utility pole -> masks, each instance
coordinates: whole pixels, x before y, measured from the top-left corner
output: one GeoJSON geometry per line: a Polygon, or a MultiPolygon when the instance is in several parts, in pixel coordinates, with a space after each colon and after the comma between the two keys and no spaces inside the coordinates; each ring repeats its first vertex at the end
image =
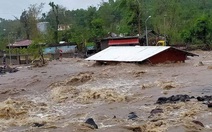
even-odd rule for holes
{"type": "Polygon", "coordinates": [[[146,46],[148,46],[148,39],[147,26],[147,22],[149,18],[151,18],[151,16],[148,16],[148,17],[145,22],[146,32],[146,46]]]}
{"type": "Polygon", "coordinates": [[[139,11],[138,18],[138,32],[140,37],[141,33],[141,19],[140,21],[141,17],[140,15],[141,15],[140,7],[140,3],[139,0],[136,0],[138,4],[138,13],[139,11]]]}
{"type": "MultiPolygon", "coordinates": [[[[11,50],[10,37],[10,32],[8,32],[7,35],[8,44],[9,48],[9,58],[10,66],[12,64],[11,61],[11,50]]],[[[5,31],[6,31],[6,29],[2,29],[5,31]]]]}
{"type": "Polygon", "coordinates": [[[166,31],[165,33],[166,27],[166,22],[165,24],[166,21],[165,20],[167,15],[164,15],[164,36],[165,46],[166,44],[166,31]]]}
{"type": "Polygon", "coordinates": [[[12,57],[11,53],[12,55],[11,50],[10,37],[10,32],[8,33],[8,37],[9,49],[9,55],[10,65],[12,65],[12,58],[11,55],[12,57]]]}

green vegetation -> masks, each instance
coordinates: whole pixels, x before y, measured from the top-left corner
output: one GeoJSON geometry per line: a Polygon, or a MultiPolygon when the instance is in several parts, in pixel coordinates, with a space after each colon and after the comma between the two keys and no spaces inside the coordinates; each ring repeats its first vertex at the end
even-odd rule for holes
{"type": "Polygon", "coordinates": [[[37,40],[40,34],[36,27],[37,22],[49,22],[49,26],[47,34],[43,34],[43,41],[48,44],[53,43],[57,43],[60,41],[76,42],[80,48],[87,42],[95,42],[107,36],[109,32],[113,32],[117,34],[132,35],[143,34],[145,29],[145,21],[148,16],[152,16],[148,21],[148,28],[154,30],[159,34],[168,36],[170,44],[187,44],[207,46],[211,46],[212,30],[212,21],[211,17],[212,11],[212,2],[209,0],[110,0],[107,2],[101,2],[98,8],[90,6],[86,9],[68,10],[66,8],[52,2],[49,3],[50,11],[45,14],[42,14],[43,3],[32,5],[26,10],[24,10],[20,17],[13,20],[8,20],[0,19],[0,49],[4,49],[6,44],[15,40],[28,39],[37,40]],[[58,31],[57,28],[61,24],[70,26],[67,30],[62,31],[58,31]],[[14,35],[8,35],[12,33],[14,35]]]}

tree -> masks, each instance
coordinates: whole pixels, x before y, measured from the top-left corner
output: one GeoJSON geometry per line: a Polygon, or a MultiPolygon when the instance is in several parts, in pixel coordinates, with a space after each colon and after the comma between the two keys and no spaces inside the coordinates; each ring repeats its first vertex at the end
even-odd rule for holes
{"type": "Polygon", "coordinates": [[[25,31],[26,37],[26,39],[31,39],[36,38],[37,34],[38,36],[37,24],[39,17],[39,16],[42,11],[43,5],[45,4],[41,3],[40,5],[35,4],[33,5],[29,5],[31,6],[27,9],[29,10],[25,10],[23,11],[21,16],[20,17],[20,21],[22,24],[25,31]]]}
{"type": "Polygon", "coordinates": [[[126,22],[127,26],[129,27],[131,32],[130,34],[134,35],[137,34],[141,34],[141,15],[142,17],[141,10],[141,2],[138,1],[140,0],[130,0],[132,1],[126,0],[121,0],[119,6],[125,13],[124,14],[126,17],[123,18],[124,22],[126,22]]]}
{"type": "Polygon", "coordinates": [[[59,17],[58,13],[59,15],[58,8],[59,10],[59,5],[55,5],[54,2],[50,2],[49,4],[51,7],[55,17],[55,22],[54,31],[54,35],[55,43],[59,43],[58,38],[58,30],[59,21],[59,17]]]}
{"type": "Polygon", "coordinates": [[[32,44],[29,46],[28,51],[28,52],[34,56],[34,59],[39,58],[41,63],[43,64],[41,65],[45,64],[45,58],[44,60],[43,50],[45,46],[45,43],[43,39],[42,38],[44,37],[41,36],[33,40],[32,44]]]}
{"type": "Polygon", "coordinates": [[[30,39],[30,26],[29,22],[30,24],[29,19],[29,15],[27,11],[25,9],[22,13],[21,18],[20,16],[20,21],[23,25],[25,31],[26,37],[26,39],[30,39]]]}
{"type": "Polygon", "coordinates": [[[202,15],[204,16],[199,17],[194,23],[192,27],[189,29],[184,31],[181,35],[184,40],[184,42],[193,42],[197,44],[201,44],[203,43],[206,48],[207,48],[211,47],[209,45],[211,42],[212,36],[211,31],[212,33],[212,23],[209,16],[208,16],[202,15]]]}
{"type": "Polygon", "coordinates": [[[97,40],[98,39],[102,38],[106,33],[104,30],[103,25],[104,25],[104,21],[102,19],[98,18],[96,19],[95,19],[91,21],[92,27],[92,32],[93,38],[97,40]]]}

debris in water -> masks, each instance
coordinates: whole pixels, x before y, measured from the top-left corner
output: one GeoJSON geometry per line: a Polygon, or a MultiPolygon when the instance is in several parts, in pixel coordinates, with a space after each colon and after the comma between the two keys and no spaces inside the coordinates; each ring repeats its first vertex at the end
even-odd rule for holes
{"type": "Polygon", "coordinates": [[[44,126],[44,123],[35,123],[34,122],[33,127],[40,127],[44,126]]]}
{"type": "Polygon", "coordinates": [[[138,117],[135,112],[130,112],[128,116],[128,120],[135,120],[137,117],[138,119],[138,117]]]}
{"type": "Polygon", "coordinates": [[[192,121],[192,122],[203,127],[204,127],[203,123],[199,121],[195,120],[192,121]]]}
{"type": "Polygon", "coordinates": [[[134,72],[133,75],[135,77],[140,77],[142,75],[146,73],[146,71],[136,71],[138,72],[134,72]]]}
{"type": "Polygon", "coordinates": [[[204,131],[204,127],[202,126],[204,126],[201,122],[192,120],[185,120],[183,125],[185,126],[186,130],[186,132],[188,131],[189,132],[199,132],[204,131]]]}
{"type": "Polygon", "coordinates": [[[151,117],[155,115],[156,114],[163,113],[163,109],[159,108],[155,108],[157,109],[153,109],[150,113],[152,115],[148,116],[151,117]]]}
{"type": "Polygon", "coordinates": [[[208,66],[207,69],[212,69],[212,66],[208,66]]]}
{"type": "Polygon", "coordinates": [[[94,129],[98,129],[98,127],[94,120],[92,119],[94,118],[88,118],[85,123],[89,125],[94,129]]]}
{"type": "Polygon", "coordinates": [[[5,66],[7,67],[2,68],[4,67],[0,67],[0,73],[7,73],[5,72],[13,73],[19,71],[17,68],[13,68],[8,65],[5,66]]]}
{"type": "Polygon", "coordinates": [[[212,103],[208,103],[208,108],[212,108],[212,103]]]}

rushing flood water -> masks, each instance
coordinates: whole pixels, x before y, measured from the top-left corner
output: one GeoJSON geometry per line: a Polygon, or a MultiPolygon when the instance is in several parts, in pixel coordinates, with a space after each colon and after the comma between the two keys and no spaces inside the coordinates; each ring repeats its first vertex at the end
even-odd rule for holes
{"type": "Polygon", "coordinates": [[[0,101],[0,131],[21,131],[26,132],[33,131],[40,131],[55,132],[59,131],[86,132],[90,132],[94,131],[105,132],[171,132],[186,131],[184,132],[203,131],[212,131],[212,126],[211,120],[212,110],[203,102],[199,102],[194,98],[187,102],[181,102],[161,104],[156,104],[158,97],[168,97],[172,95],[182,94],[186,94],[190,96],[196,96],[212,95],[210,85],[211,71],[205,66],[199,67],[193,66],[194,60],[190,60],[187,64],[162,64],[154,66],[148,66],[133,64],[120,64],[112,66],[92,66],[81,60],[72,60],[73,62],[66,62],[58,66],[56,62],[41,70],[36,68],[36,71],[20,71],[21,75],[15,74],[13,79],[6,75],[4,83],[1,88],[6,87],[0,91],[3,97],[8,99],[0,101]],[[89,118],[93,118],[98,126],[97,130],[84,123],[89,118]],[[15,83],[24,81],[25,85],[21,83],[13,85],[9,83],[12,79],[15,83]],[[130,113],[134,113],[135,118],[131,118],[130,113]],[[17,80],[15,76],[25,78],[17,80]],[[28,77],[23,76],[31,72],[28,77]],[[70,67],[66,68],[61,70],[61,67],[70,67]],[[70,75],[66,74],[71,71],[70,75]],[[58,67],[58,70],[53,69],[58,67]]]}

